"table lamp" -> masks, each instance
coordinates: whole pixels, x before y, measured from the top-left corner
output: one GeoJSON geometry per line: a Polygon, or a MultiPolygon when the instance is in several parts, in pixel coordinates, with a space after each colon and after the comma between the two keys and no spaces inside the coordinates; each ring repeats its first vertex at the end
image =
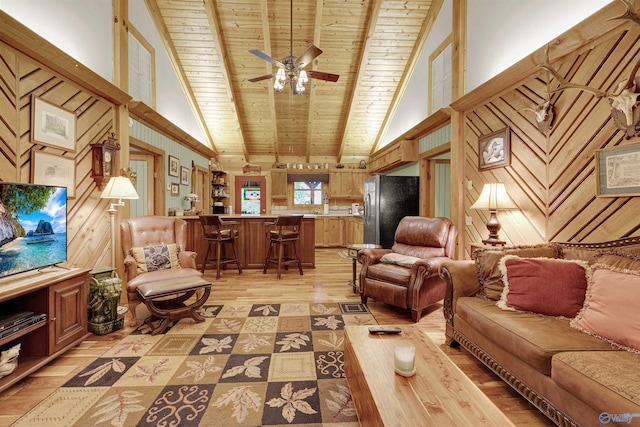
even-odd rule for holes
{"type": "Polygon", "coordinates": [[[499,239],[498,233],[501,227],[496,215],[498,210],[517,209],[516,205],[507,193],[503,183],[486,183],[479,197],[474,204],[469,207],[472,209],[481,209],[490,211],[490,217],[486,225],[489,231],[489,235],[488,239],[482,240],[483,243],[495,246],[500,245],[504,245],[507,243],[499,239]]]}
{"type": "Polygon", "coordinates": [[[190,193],[185,196],[184,199],[185,200],[190,202],[190,211],[195,212],[196,208],[195,204],[200,201],[199,195],[195,193],[190,193]]]}
{"type": "Polygon", "coordinates": [[[118,199],[118,202],[112,202],[107,212],[110,214],[111,239],[111,266],[115,268],[115,248],[114,244],[115,240],[115,220],[116,206],[124,206],[123,199],[138,199],[139,197],[129,177],[122,176],[110,178],[100,197],[104,199],[118,199]]]}

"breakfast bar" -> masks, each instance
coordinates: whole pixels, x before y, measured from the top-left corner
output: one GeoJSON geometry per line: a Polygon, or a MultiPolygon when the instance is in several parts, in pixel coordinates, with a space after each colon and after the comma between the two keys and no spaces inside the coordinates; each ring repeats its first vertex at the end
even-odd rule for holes
{"type": "MultiPolygon", "coordinates": [[[[269,229],[268,223],[274,222],[278,215],[253,215],[231,214],[219,216],[224,220],[237,222],[235,226],[240,234],[237,243],[238,258],[243,269],[262,269],[264,264],[268,248],[267,233],[269,229]]],[[[302,222],[298,247],[298,253],[303,268],[315,268],[315,217],[310,215],[304,217],[302,222]]],[[[198,255],[197,261],[198,267],[202,266],[208,243],[204,239],[200,223],[199,216],[185,216],[181,218],[187,221],[187,250],[195,251],[198,255]]]]}

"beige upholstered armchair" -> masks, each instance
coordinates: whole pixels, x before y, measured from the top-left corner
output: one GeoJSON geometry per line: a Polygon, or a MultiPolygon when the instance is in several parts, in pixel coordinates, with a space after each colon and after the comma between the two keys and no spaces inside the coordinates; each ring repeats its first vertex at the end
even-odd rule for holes
{"type": "Polygon", "coordinates": [[[190,276],[199,276],[203,274],[197,270],[195,252],[185,250],[187,224],[183,219],[157,216],[143,216],[123,220],[120,225],[121,237],[121,244],[124,256],[125,276],[129,309],[133,319],[133,325],[137,324],[136,307],[141,301],[137,291],[137,286],[154,281],[169,281],[190,276]]]}
{"type": "Polygon", "coordinates": [[[403,217],[396,230],[394,244],[391,249],[373,249],[361,250],[358,255],[358,260],[362,265],[359,281],[362,302],[366,304],[369,297],[399,307],[411,310],[411,317],[415,322],[419,321],[423,309],[443,299],[445,294],[445,281],[438,276],[441,262],[450,260],[454,255],[457,229],[448,218],[403,217]]]}

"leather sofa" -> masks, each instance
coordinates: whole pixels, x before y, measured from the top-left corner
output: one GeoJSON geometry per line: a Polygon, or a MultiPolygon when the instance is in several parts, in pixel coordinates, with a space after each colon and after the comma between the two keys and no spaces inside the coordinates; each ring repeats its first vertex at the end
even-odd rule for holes
{"type": "Polygon", "coordinates": [[[162,281],[169,283],[173,280],[193,276],[201,277],[202,273],[197,269],[195,252],[185,250],[186,246],[186,237],[187,223],[183,219],[157,216],[142,216],[123,220],[120,225],[121,239],[121,245],[124,256],[125,277],[129,309],[132,316],[134,327],[137,323],[136,308],[142,301],[137,291],[140,285],[151,282],[162,281]],[[169,268],[160,269],[153,271],[145,271],[140,268],[140,263],[134,255],[141,248],[161,244],[168,245],[175,244],[178,265],[174,265],[169,268]]]}
{"type": "MultiPolygon", "coordinates": [[[[562,316],[558,317],[525,311],[500,308],[496,300],[496,291],[506,293],[503,282],[489,278],[505,255],[515,255],[527,259],[585,260],[590,267],[611,268],[617,267],[629,273],[640,274],[640,238],[628,238],[600,244],[556,243],[534,246],[474,251],[473,260],[443,262],[440,275],[446,280],[446,294],[444,304],[447,341],[451,346],[460,344],[559,426],[569,426],[635,425],[640,425],[640,355],[632,349],[620,349],[603,338],[572,327],[572,319],[562,316]]],[[[590,297],[592,276],[588,276],[585,302],[590,297]]],[[[586,302],[580,309],[578,317],[586,307],[586,302]]],[[[549,287],[557,286],[551,278],[549,287]]],[[[607,288],[618,283],[606,283],[607,288]]],[[[637,305],[637,300],[628,302],[637,305]]],[[[504,263],[501,272],[505,274],[504,263]]],[[[615,320],[624,323],[624,319],[615,320]]]]}
{"type": "Polygon", "coordinates": [[[394,243],[391,249],[365,249],[358,252],[358,260],[362,265],[359,278],[361,301],[366,304],[369,297],[402,308],[411,310],[411,316],[414,322],[418,322],[423,309],[443,299],[445,292],[445,282],[439,275],[439,268],[442,263],[451,259],[454,255],[457,233],[457,229],[448,218],[433,218],[414,216],[407,216],[401,220],[395,232],[394,243]]]}

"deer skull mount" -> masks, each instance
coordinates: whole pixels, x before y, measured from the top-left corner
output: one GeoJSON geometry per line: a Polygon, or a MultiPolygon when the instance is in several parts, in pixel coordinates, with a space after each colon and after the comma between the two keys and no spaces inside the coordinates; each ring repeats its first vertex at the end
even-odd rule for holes
{"type": "MultiPolygon", "coordinates": [[[[609,102],[612,108],[611,115],[617,128],[625,131],[625,139],[635,136],[640,136],[640,111],[638,99],[640,92],[636,92],[640,87],[640,77],[635,77],[634,82],[631,88],[624,88],[617,97],[609,97],[609,102]]],[[[621,82],[619,87],[625,83],[621,82]]]]}
{"type": "Polygon", "coordinates": [[[531,111],[535,113],[535,118],[538,129],[541,133],[545,133],[550,130],[553,122],[554,114],[553,106],[549,100],[532,108],[527,107],[517,110],[520,111],[531,111]]]}
{"type": "Polygon", "coordinates": [[[548,56],[548,45],[545,54],[545,63],[538,66],[548,71],[557,79],[560,84],[557,88],[548,92],[549,95],[566,89],[577,89],[591,92],[598,98],[607,98],[612,108],[611,115],[617,128],[625,132],[625,138],[628,139],[635,136],[640,136],[640,111],[638,98],[640,97],[640,77],[636,76],[640,68],[640,58],[632,69],[630,77],[625,81],[620,82],[614,92],[606,92],[584,85],[570,83],[550,64],[548,56]]]}

